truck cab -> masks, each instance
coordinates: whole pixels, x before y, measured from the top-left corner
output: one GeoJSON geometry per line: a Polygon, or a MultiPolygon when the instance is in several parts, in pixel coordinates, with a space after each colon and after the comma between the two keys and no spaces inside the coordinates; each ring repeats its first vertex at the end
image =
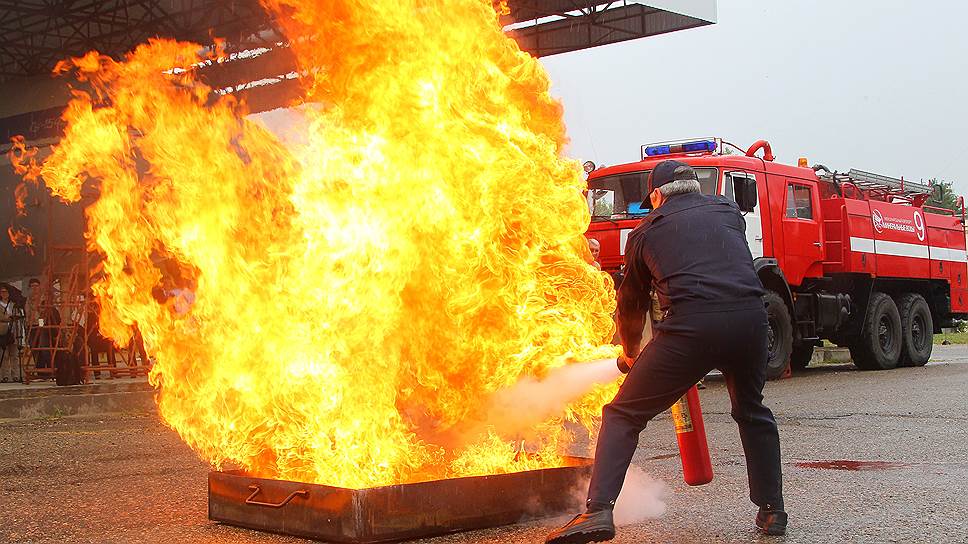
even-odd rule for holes
{"type": "Polygon", "coordinates": [[[638,162],[596,169],[589,167],[587,200],[592,217],[586,236],[597,239],[601,244],[600,265],[620,282],[628,233],[649,213],[648,176],[656,164],[669,158],[685,162],[696,170],[703,193],[722,195],[740,204],[746,220],[746,235],[757,273],[766,290],[764,301],[770,317],[770,357],[768,374],[772,379],[808,364],[814,347],[826,339],[849,347],[857,367],[876,369],[925,364],[931,349],[931,334],[968,314],[968,298],[963,206],[960,214],[923,206],[932,191],[930,186],[856,170],[840,175],[821,166],[808,167],[804,158],[795,166],[775,162],[769,143],[761,139],[746,150],[730,153],[722,140],[712,138],[644,145],[638,162]]]}

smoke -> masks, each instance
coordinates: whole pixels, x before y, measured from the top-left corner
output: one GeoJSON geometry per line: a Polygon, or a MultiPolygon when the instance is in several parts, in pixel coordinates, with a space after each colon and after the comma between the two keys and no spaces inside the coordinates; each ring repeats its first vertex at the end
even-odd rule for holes
{"type": "MultiPolygon", "coordinates": [[[[667,487],[663,482],[652,477],[642,469],[635,465],[630,465],[620,494],[616,501],[613,513],[613,520],[617,526],[629,525],[643,522],[649,518],[654,518],[662,516],[666,510],[664,499],[667,487]]],[[[583,511],[588,492],[588,479],[577,485],[571,493],[576,507],[583,511]]]]}
{"type": "Polygon", "coordinates": [[[621,376],[614,359],[602,359],[587,362],[570,364],[553,370],[541,380],[530,377],[523,378],[512,386],[495,393],[482,423],[498,435],[506,437],[513,437],[563,412],[567,405],[579,399],[597,385],[613,382],[621,376]]]}
{"type": "Polygon", "coordinates": [[[639,467],[632,465],[627,472],[625,482],[614,509],[614,520],[617,525],[627,525],[641,522],[648,518],[658,517],[664,514],[666,510],[666,505],[663,499],[666,489],[665,484],[661,481],[653,478],[639,467]]]}

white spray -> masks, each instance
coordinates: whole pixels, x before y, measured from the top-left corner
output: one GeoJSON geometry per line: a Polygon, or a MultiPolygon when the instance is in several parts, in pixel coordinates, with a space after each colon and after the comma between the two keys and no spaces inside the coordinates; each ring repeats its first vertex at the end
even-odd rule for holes
{"type": "Polygon", "coordinates": [[[522,379],[512,386],[495,393],[490,406],[484,418],[485,424],[500,436],[510,437],[526,431],[535,425],[562,413],[567,405],[579,399],[590,391],[596,385],[613,382],[621,376],[614,359],[602,359],[587,362],[570,364],[551,371],[541,381],[530,377],[522,379]]]}

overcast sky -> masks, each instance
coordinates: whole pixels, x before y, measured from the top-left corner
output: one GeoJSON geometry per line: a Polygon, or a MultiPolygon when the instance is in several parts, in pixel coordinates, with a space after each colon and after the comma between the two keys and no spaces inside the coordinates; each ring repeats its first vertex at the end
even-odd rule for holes
{"type": "Polygon", "coordinates": [[[795,164],[799,156],[841,171],[854,168],[917,181],[937,177],[954,182],[957,194],[968,195],[968,2],[958,0],[912,1],[894,0],[718,0],[719,19],[714,25],[541,59],[554,80],[554,91],[563,101],[571,143],[569,155],[610,165],[638,160],[640,143],[698,136],[718,136],[744,147],[761,138],[769,140],[779,161],[795,164]]]}

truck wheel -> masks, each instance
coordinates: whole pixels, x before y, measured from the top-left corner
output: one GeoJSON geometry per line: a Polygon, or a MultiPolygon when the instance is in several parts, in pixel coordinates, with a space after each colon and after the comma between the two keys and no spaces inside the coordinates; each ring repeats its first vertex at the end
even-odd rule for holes
{"type": "Polygon", "coordinates": [[[901,296],[897,301],[901,323],[902,347],[899,366],[924,366],[930,358],[933,346],[933,322],[929,306],[921,295],[913,293],[908,293],[901,296]]]}
{"type": "Polygon", "coordinates": [[[763,297],[768,317],[769,330],[768,335],[768,358],[766,376],[767,380],[774,380],[780,378],[786,370],[793,347],[793,327],[788,308],[778,293],[768,291],[763,297]]]}
{"type": "Polygon", "coordinates": [[[791,370],[798,371],[805,369],[811,361],[814,350],[814,346],[811,344],[801,344],[793,347],[791,355],[791,370]]]}
{"type": "Polygon", "coordinates": [[[855,365],[861,370],[885,370],[895,368],[898,364],[902,348],[901,320],[897,307],[892,299],[883,292],[875,292],[871,295],[866,320],[861,334],[850,343],[850,353],[855,365]]]}

